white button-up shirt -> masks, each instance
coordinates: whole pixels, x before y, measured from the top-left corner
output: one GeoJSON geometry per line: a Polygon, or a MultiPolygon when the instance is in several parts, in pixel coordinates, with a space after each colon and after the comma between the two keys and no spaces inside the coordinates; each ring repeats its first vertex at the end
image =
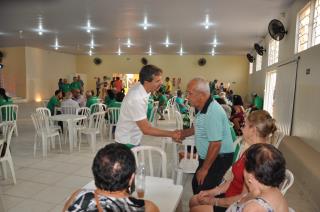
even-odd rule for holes
{"type": "Polygon", "coordinates": [[[137,84],[133,86],[123,100],[120,111],[119,119],[117,125],[115,134],[115,138],[116,142],[122,143],[124,144],[139,145],[143,134],[136,122],[147,118],[147,113],[148,101],[150,94],[147,93],[145,89],[141,83],[137,83],[137,84]]]}

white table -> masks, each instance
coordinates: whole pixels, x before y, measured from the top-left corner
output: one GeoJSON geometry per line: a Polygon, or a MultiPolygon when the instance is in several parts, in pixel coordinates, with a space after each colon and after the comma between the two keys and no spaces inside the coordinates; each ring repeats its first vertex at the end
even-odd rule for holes
{"type": "MultiPolygon", "coordinates": [[[[184,188],[180,185],[174,185],[173,181],[173,179],[146,176],[146,189],[144,199],[149,200],[150,200],[156,204],[159,208],[161,212],[174,212],[176,209],[180,201],[183,189],[184,188]]],[[[85,189],[94,189],[96,188],[93,180],[86,185],[82,188],[85,189]]],[[[134,197],[138,197],[135,191],[133,194],[134,197]]]]}
{"type": "Polygon", "coordinates": [[[74,151],[73,150],[74,141],[76,138],[74,125],[75,123],[76,122],[87,118],[87,117],[83,115],[65,114],[58,114],[60,115],[55,115],[50,117],[51,120],[56,121],[60,121],[67,122],[69,135],[69,140],[70,152],[74,151]]]}

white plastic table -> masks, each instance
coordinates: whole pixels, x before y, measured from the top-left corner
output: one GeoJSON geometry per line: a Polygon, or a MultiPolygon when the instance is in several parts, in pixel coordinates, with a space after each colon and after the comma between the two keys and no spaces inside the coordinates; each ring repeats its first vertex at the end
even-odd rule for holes
{"type": "Polygon", "coordinates": [[[83,115],[67,114],[58,114],[60,115],[55,115],[50,117],[51,120],[56,121],[60,121],[67,122],[69,135],[69,140],[70,152],[73,152],[73,149],[74,141],[76,138],[74,127],[75,122],[82,120],[87,118],[87,117],[83,115]]]}
{"type": "MultiPolygon", "coordinates": [[[[180,185],[176,185],[174,184],[172,179],[155,177],[147,176],[146,179],[146,189],[144,199],[149,200],[150,200],[156,204],[159,208],[161,212],[174,212],[176,209],[180,201],[183,189],[184,188],[180,185]]],[[[93,180],[86,185],[82,188],[85,189],[94,189],[96,188],[93,180]]],[[[134,197],[138,197],[135,191],[133,194],[134,197]]]]}

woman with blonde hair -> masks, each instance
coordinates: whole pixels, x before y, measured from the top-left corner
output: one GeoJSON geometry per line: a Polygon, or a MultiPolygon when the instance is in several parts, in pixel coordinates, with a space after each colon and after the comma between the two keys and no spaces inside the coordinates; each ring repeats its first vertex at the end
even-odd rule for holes
{"type": "MultiPolygon", "coordinates": [[[[199,194],[193,196],[189,203],[190,210],[195,209],[200,205],[212,205],[215,212],[225,211],[229,206],[243,197],[248,192],[245,186],[243,173],[245,165],[245,153],[242,152],[240,158],[233,164],[231,169],[233,177],[216,187],[210,190],[201,191],[199,194]]],[[[261,110],[251,112],[245,121],[245,125],[242,130],[243,134],[243,139],[247,147],[255,144],[262,143],[267,143],[272,134],[276,131],[275,121],[270,115],[267,111],[261,110]]]]}

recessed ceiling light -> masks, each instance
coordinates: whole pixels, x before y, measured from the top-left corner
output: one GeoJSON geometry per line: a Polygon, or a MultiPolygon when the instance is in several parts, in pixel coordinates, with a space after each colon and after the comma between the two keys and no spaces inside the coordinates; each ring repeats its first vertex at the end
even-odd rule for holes
{"type": "Polygon", "coordinates": [[[213,25],[213,24],[214,23],[210,22],[208,13],[205,17],[205,21],[201,24],[206,28],[204,29],[209,29],[209,27],[213,25]]]}
{"type": "Polygon", "coordinates": [[[147,52],[150,57],[153,53],[152,50],[152,46],[150,44],[149,49],[149,51],[147,52]]]}
{"type": "Polygon", "coordinates": [[[88,53],[91,57],[93,53],[91,49],[90,49],[88,53]]]}
{"type": "Polygon", "coordinates": [[[152,24],[148,23],[147,15],[146,17],[145,15],[143,23],[139,24],[142,28],[143,27],[144,30],[147,30],[149,26],[150,28],[152,26],[152,24]]]}
{"type": "Polygon", "coordinates": [[[97,30],[97,28],[92,26],[92,24],[90,20],[88,20],[85,26],[80,27],[88,33],[92,33],[90,32],[97,30]]]}
{"type": "Polygon", "coordinates": [[[130,38],[128,38],[126,43],[125,43],[129,49],[132,45],[132,43],[130,39],[130,38]]]}
{"type": "Polygon", "coordinates": [[[180,52],[178,52],[181,57],[184,53],[187,53],[185,52],[184,51],[182,45],[182,43],[179,51],[180,52]]]}
{"type": "Polygon", "coordinates": [[[216,55],[215,54],[215,50],[216,49],[212,48],[211,53],[212,56],[216,55]]]}
{"type": "Polygon", "coordinates": [[[214,38],[212,43],[209,43],[215,48],[216,48],[218,44],[217,40],[218,39],[214,38]]]}
{"type": "Polygon", "coordinates": [[[94,45],[95,46],[93,38],[92,37],[90,44],[90,48],[93,49],[94,49],[94,45]]]}
{"type": "Polygon", "coordinates": [[[55,39],[55,44],[53,46],[55,50],[57,50],[62,46],[59,45],[58,38],[55,39]]]}
{"type": "Polygon", "coordinates": [[[117,54],[120,56],[122,53],[120,46],[120,44],[118,48],[117,54]]]}
{"type": "Polygon", "coordinates": [[[165,42],[162,44],[165,45],[167,47],[168,47],[174,43],[171,43],[168,36],[167,35],[165,42]]]}

